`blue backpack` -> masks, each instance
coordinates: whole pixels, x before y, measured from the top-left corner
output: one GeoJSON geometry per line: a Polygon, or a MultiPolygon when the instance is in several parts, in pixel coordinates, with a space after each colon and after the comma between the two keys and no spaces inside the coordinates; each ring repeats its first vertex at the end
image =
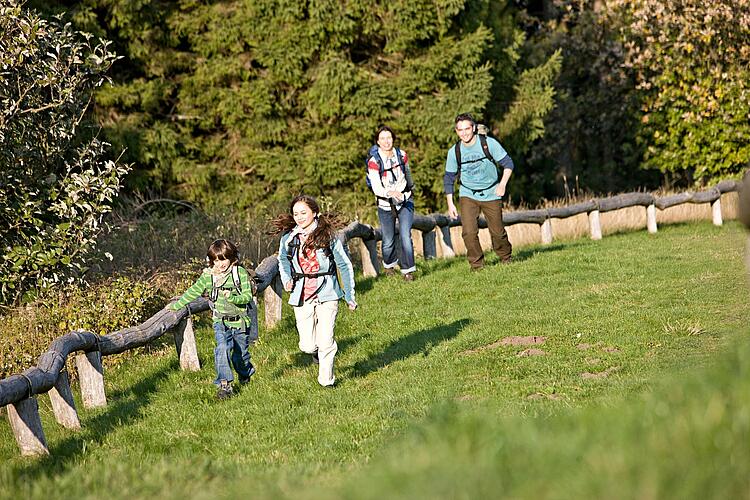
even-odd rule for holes
{"type": "MultiPolygon", "coordinates": [[[[368,166],[370,159],[375,159],[379,168],[379,178],[382,184],[382,177],[386,170],[384,166],[384,163],[378,152],[378,145],[373,145],[369,150],[365,162],[365,177],[366,183],[369,189],[372,190],[371,180],[368,175],[368,166]]],[[[404,193],[413,191],[413,183],[410,170],[404,162],[400,149],[394,147],[394,151],[400,167],[406,178],[406,185],[402,192],[404,193]]],[[[389,202],[389,198],[380,197],[376,195],[376,198],[389,202]]]]}

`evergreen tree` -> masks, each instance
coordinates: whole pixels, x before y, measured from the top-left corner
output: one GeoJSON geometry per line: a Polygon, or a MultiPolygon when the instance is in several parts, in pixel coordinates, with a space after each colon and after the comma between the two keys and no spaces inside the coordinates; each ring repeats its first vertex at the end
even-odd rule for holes
{"type": "Polygon", "coordinates": [[[128,147],[127,159],[136,165],[129,184],[136,189],[152,188],[207,204],[232,204],[241,209],[260,209],[298,192],[329,196],[349,212],[361,205],[371,212],[371,199],[364,182],[363,156],[379,123],[394,127],[412,162],[421,210],[441,209],[442,173],[447,149],[455,139],[453,117],[467,110],[488,122],[513,149],[514,158],[524,154],[543,129],[542,119],[553,105],[552,81],[560,63],[558,55],[525,72],[518,53],[525,37],[515,25],[514,14],[507,1],[471,0],[399,0],[369,3],[335,0],[236,0],[216,1],[174,0],[87,0],[46,5],[47,11],[67,9],[76,23],[107,36],[125,57],[113,74],[117,84],[98,93],[99,114],[111,142],[128,147]]]}

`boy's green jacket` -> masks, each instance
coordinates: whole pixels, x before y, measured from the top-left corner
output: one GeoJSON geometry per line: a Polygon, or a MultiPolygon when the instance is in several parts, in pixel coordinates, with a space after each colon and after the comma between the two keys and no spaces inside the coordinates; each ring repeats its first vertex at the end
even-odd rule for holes
{"type": "MultiPolygon", "coordinates": [[[[212,306],[214,323],[221,323],[223,318],[241,316],[233,321],[225,320],[224,324],[230,327],[244,328],[249,325],[246,306],[252,299],[252,286],[248,272],[242,266],[238,266],[241,292],[237,291],[233,283],[231,267],[222,275],[217,275],[214,279],[221,292],[226,290],[230,292],[229,296],[225,297],[220,292],[216,301],[212,306]]],[[[212,270],[206,268],[196,282],[175,302],[168,306],[173,310],[178,310],[204,294],[209,295],[213,287],[212,270]]]]}

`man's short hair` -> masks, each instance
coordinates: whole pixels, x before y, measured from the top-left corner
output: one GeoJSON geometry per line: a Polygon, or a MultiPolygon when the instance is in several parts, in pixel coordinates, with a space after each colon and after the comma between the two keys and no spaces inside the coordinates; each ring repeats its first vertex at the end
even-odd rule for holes
{"type": "Polygon", "coordinates": [[[462,113],[456,116],[454,124],[456,125],[461,121],[469,121],[473,124],[471,125],[476,125],[476,122],[470,113],[462,113]]]}

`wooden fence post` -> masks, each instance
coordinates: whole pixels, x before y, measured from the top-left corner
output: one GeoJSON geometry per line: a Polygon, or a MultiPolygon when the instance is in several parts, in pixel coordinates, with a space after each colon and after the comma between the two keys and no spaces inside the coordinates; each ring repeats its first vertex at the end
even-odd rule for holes
{"type": "Polygon", "coordinates": [[[50,455],[42,427],[38,409],[38,402],[35,397],[31,397],[7,406],[8,417],[13,433],[21,452],[21,456],[33,456],[50,455]]]}
{"type": "Polygon", "coordinates": [[[450,258],[455,257],[457,253],[455,249],[453,235],[449,226],[442,227],[438,226],[435,229],[435,233],[437,241],[437,245],[439,248],[438,255],[444,258],[450,258]]]}
{"type": "Polygon", "coordinates": [[[588,213],[590,229],[590,236],[592,240],[601,240],[602,236],[600,218],[600,210],[594,210],[588,213]]]}
{"type": "Polygon", "coordinates": [[[412,246],[414,249],[414,257],[420,257],[424,258],[424,242],[422,239],[422,232],[418,229],[411,229],[411,238],[412,246]]]}
{"type": "Polygon", "coordinates": [[[81,427],[69,382],[69,378],[64,368],[60,373],[56,382],[52,389],[48,392],[56,421],[66,428],[71,429],[80,429],[81,427]]]}
{"type": "Polygon", "coordinates": [[[281,319],[282,311],[282,294],[283,286],[280,277],[276,275],[270,285],[264,290],[263,300],[264,298],[265,324],[266,328],[269,329],[273,328],[281,319]]]}
{"type": "Polygon", "coordinates": [[[713,224],[720,227],[723,223],[721,207],[721,199],[717,198],[712,204],[712,216],[713,224]]]}
{"type": "Polygon", "coordinates": [[[423,253],[425,260],[431,259],[435,259],[437,256],[436,237],[435,230],[431,230],[433,231],[422,232],[423,253]]]}
{"type": "Polygon", "coordinates": [[[107,403],[104,388],[104,381],[101,354],[98,350],[89,352],[83,353],[76,355],[76,364],[78,371],[83,404],[85,408],[92,408],[106,406],[107,403]]]}
{"type": "Polygon", "coordinates": [[[551,223],[551,219],[547,218],[541,225],[541,238],[542,244],[548,244],[552,243],[553,239],[552,228],[551,223]]]}
{"type": "Polygon", "coordinates": [[[375,277],[378,275],[379,265],[377,249],[377,241],[373,239],[369,240],[360,239],[361,242],[359,246],[363,270],[363,275],[366,277],[375,277]]]}
{"type": "Polygon", "coordinates": [[[200,371],[200,362],[197,353],[197,348],[194,331],[192,316],[189,315],[181,321],[174,330],[174,338],[181,369],[187,371],[200,371]]]}
{"type": "Polygon", "coordinates": [[[658,231],[656,215],[656,208],[654,204],[649,204],[646,209],[647,219],[647,229],[649,233],[654,234],[658,231]]]}

